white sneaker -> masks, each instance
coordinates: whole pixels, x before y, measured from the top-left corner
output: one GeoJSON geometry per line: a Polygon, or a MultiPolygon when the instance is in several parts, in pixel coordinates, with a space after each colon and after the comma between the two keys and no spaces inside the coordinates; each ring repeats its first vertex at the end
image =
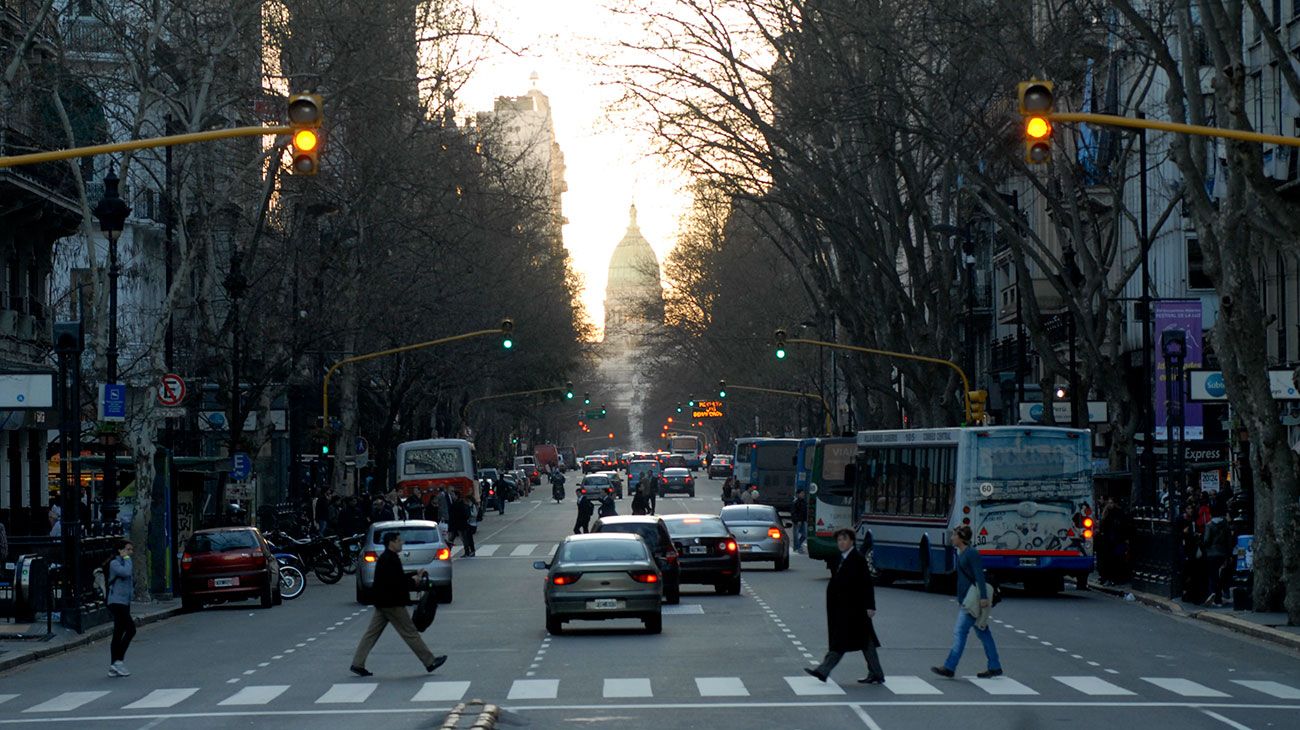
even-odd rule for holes
{"type": "Polygon", "coordinates": [[[111,665],[111,667],[118,675],[123,677],[130,676],[130,673],[125,666],[123,662],[119,660],[111,665]]]}
{"type": "Polygon", "coordinates": [[[113,677],[117,677],[121,676],[118,671],[116,665],[111,663],[108,668],[108,676],[113,677]]]}

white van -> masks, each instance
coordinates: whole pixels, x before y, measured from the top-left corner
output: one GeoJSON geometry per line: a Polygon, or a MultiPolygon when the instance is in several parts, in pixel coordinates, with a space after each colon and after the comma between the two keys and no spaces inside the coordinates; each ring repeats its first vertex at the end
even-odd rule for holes
{"type": "Polygon", "coordinates": [[[540,484],[540,473],[534,456],[518,456],[514,458],[513,465],[514,469],[523,470],[527,475],[531,484],[540,484]]]}

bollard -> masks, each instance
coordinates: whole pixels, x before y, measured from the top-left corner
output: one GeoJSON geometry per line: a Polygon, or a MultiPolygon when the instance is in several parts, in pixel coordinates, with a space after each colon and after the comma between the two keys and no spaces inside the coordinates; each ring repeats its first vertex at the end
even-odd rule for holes
{"type": "Polygon", "coordinates": [[[457,730],[463,727],[469,730],[494,730],[501,711],[499,706],[487,703],[480,699],[474,699],[467,702],[461,702],[454,706],[440,726],[440,730],[457,730]],[[462,720],[466,720],[472,717],[471,724],[466,726],[461,725],[462,720]],[[475,716],[475,709],[479,710],[475,716]]]}

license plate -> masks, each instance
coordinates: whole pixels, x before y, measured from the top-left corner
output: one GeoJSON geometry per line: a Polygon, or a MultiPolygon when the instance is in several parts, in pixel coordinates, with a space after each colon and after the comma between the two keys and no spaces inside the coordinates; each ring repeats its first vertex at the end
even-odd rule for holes
{"type": "Polygon", "coordinates": [[[707,554],[708,550],[707,546],[690,546],[689,553],[694,555],[699,554],[707,554]]]}
{"type": "Polygon", "coordinates": [[[238,576],[233,578],[223,578],[213,579],[212,582],[213,587],[217,588],[224,587],[232,587],[240,585],[238,576]]]}
{"type": "Polygon", "coordinates": [[[1039,563],[1039,559],[1036,557],[1023,557],[1019,558],[1019,567],[1036,567],[1039,563]]]}
{"type": "Polygon", "coordinates": [[[616,599],[596,599],[588,602],[588,607],[592,609],[601,610],[615,610],[621,608],[623,601],[616,599]]]}

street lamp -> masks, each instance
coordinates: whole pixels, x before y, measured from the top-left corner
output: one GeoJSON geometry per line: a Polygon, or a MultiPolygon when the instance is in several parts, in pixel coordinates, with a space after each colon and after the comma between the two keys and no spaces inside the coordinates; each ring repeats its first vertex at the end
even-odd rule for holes
{"type": "MultiPolygon", "coordinates": [[[[100,224],[100,230],[106,235],[109,247],[109,296],[108,341],[106,356],[106,384],[115,385],[118,377],[118,281],[120,274],[117,243],[131,209],[121,198],[119,192],[119,180],[111,164],[104,181],[104,193],[93,212],[100,224]]],[[[105,521],[117,520],[117,480],[116,460],[117,442],[114,436],[105,438],[103,446],[105,455],[104,480],[101,497],[103,517],[105,521]]]]}

